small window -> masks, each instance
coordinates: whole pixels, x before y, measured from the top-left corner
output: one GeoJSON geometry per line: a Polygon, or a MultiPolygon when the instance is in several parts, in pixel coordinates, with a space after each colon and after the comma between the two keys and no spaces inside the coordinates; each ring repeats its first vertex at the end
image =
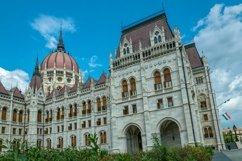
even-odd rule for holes
{"type": "Polygon", "coordinates": [[[84,120],[82,123],[82,128],[86,128],[86,122],[84,120]]]}
{"type": "Polygon", "coordinates": [[[137,108],[136,104],[134,104],[132,105],[133,113],[137,113],[137,108]]]}
{"type": "Polygon", "coordinates": [[[77,128],[77,123],[74,123],[74,127],[76,131],[77,128]]]}
{"type": "Polygon", "coordinates": [[[98,127],[100,124],[101,126],[101,119],[99,117],[96,123],[98,127]]]}
{"type": "Polygon", "coordinates": [[[5,134],[6,127],[2,127],[2,134],[5,134]]]}
{"type": "Polygon", "coordinates": [[[157,109],[160,109],[164,107],[163,104],[163,100],[161,99],[159,99],[157,103],[157,109]]]}
{"type": "Polygon", "coordinates": [[[19,131],[19,135],[22,135],[22,129],[20,127],[19,131]]]}
{"type": "Polygon", "coordinates": [[[203,84],[203,77],[196,77],[196,84],[203,84]]]}
{"type": "Polygon", "coordinates": [[[62,77],[58,77],[57,79],[60,83],[62,81],[62,77]]]}
{"type": "Polygon", "coordinates": [[[207,101],[202,101],[200,102],[201,104],[201,108],[206,108],[207,107],[206,102],[207,101]]]}
{"type": "Polygon", "coordinates": [[[51,82],[52,80],[51,76],[50,78],[49,76],[48,81],[51,82]]]}
{"type": "Polygon", "coordinates": [[[154,37],[154,44],[157,44],[158,40],[157,41],[157,37],[154,37]]]}
{"type": "Polygon", "coordinates": [[[13,128],[13,134],[16,134],[16,128],[13,128]]]}
{"type": "Polygon", "coordinates": [[[91,127],[91,120],[88,120],[88,126],[91,127]]]}
{"type": "Polygon", "coordinates": [[[62,127],[62,132],[64,132],[64,125],[60,126],[62,127]]]}
{"type": "Polygon", "coordinates": [[[123,54],[126,55],[126,49],[123,49],[123,54]]]}
{"type": "Polygon", "coordinates": [[[167,99],[168,103],[168,107],[172,107],[173,105],[173,101],[172,97],[168,97],[167,99]]]}
{"type": "Polygon", "coordinates": [[[67,78],[67,82],[70,83],[71,82],[71,78],[67,78]]]}
{"type": "Polygon", "coordinates": [[[107,123],[107,118],[105,116],[103,119],[104,124],[106,125],[107,123]]]}
{"type": "Polygon", "coordinates": [[[128,115],[129,113],[128,106],[125,106],[123,110],[123,115],[128,115]]]}
{"type": "Polygon", "coordinates": [[[159,34],[158,38],[158,42],[161,42],[161,36],[159,34]]]}
{"type": "Polygon", "coordinates": [[[208,116],[209,115],[205,114],[203,116],[204,121],[208,121],[208,116]]]}

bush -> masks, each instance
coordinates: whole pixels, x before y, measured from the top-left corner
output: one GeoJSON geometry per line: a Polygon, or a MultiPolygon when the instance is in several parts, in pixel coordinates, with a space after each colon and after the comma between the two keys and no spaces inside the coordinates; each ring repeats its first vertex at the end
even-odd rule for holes
{"type": "Polygon", "coordinates": [[[211,147],[197,146],[198,147],[191,146],[179,147],[173,148],[164,146],[159,143],[159,139],[155,138],[153,139],[154,145],[151,151],[141,152],[134,154],[121,153],[113,154],[108,154],[108,152],[104,150],[101,150],[97,142],[97,135],[90,135],[90,145],[89,149],[85,149],[79,150],[75,148],[67,148],[62,150],[54,149],[42,149],[35,147],[28,147],[26,143],[19,140],[15,140],[11,142],[7,141],[7,145],[8,151],[0,155],[0,161],[61,161],[212,161],[213,151],[211,147]]]}

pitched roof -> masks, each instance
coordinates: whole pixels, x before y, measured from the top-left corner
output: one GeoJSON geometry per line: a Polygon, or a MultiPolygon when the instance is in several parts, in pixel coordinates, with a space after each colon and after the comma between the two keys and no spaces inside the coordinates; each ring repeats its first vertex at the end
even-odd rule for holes
{"type": "Polygon", "coordinates": [[[107,73],[102,73],[102,74],[96,83],[96,85],[102,84],[106,82],[107,75],[105,74],[107,73]]]}
{"type": "Polygon", "coordinates": [[[87,81],[83,84],[83,89],[88,88],[90,88],[91,83],[91,79],[93,78],[89,77],[87,81]]]}
{"type": "Polygon", "coordinates": [[[0,93],[3,94],[9,95],[8,94],[8,93],[4,86],[3,85],[1,81],[0,82],[0,93]]]}
{"type": "Polygon", "coordinates": [[[21,92],[17,87],[14,88],[10,90],[13,92],[13,96],[16,97],[24,99],[24,96],[21,92]]]}
{"type": "Polygon", "coordinates": [[[203,65],[202,61],[197,50],[195,43],[190,43],[192,44],[185,45],[185,50],[187,55],[192,68],[196,68],[204,66],[203,65]]]}
{"type": "Polygon", "coordinates": [[[37,75],[34,75],[32,78],[31,82],[30,83],[29,87],[33,89],[35,93],[35,90],[37,90],[41,87],[42,81],[41,77],[37,75]]]}
{"type": "MultiPolygon", "coordinates": [[[[165,35],[166,39],[169,39],[173,37],[173,34],[167,21],[166,14],[163,12],[159,12],[157,13],[152,15],[139,21],[132,24],[128,26],[123,28],[122,33],[120,40],[120,43],[124,43],[123,42],[125,38],[129,41],[131,39],[134,52],[139,50],[139,42],[141,42],[142,46],[142,48],[149,47],[151,46],[150,37],[150,32],[152,33],[154,30],[156,26],[161,29],[163,27],[165,31],[165,35]]],[[[116,57],[118,57],[120,56],[120,52],[118,49],[116,57]]]]}

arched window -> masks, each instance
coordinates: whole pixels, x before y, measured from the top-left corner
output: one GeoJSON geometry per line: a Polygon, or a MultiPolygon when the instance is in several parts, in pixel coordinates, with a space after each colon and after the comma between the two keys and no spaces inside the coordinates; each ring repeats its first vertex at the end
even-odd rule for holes
{"type": "Polygon", "coordinates": [[[204,129],[204,138],[208,138],[209,134],[208,136],[208,130],[206,126],[204,129]]]}
{"type": "Polygon", "coordinates": [[[90,145],[90,141],[89,138],[90,134],[88,133],[87,132],[84,136],[85,140],[85,145],[90,145]]]}
{"type": "Polygon", "coordinates": [[[123,54],[126,55],[126,49],[124,47],[123,52],[123,54]]]}
{"type": "Polygon", "coordinates": [[[161,76],[159,71],[155,71],[154,76],[154,80],[155,84],[161,84],[161,76]]]}
{"type": "Polygon", "coordinates": [[[207,95],[202,94],[201,93],[199,97],[200,105],[201,110],[206,110],[207,109],[206,96],[207,95]]]}
{"type": "Polygon", "coordinates": [[[86,113],[86,109],[87,111],[86,107],[86,103],[85,100],[82,104],[83,108],[82,113],[84,116],[86,113]]]}
{"type": "Polygon", "coordinates": [[[74,107],[74,116],[77,116],[77,104],[75,102],[74,107]]]}
{"type": "Polygon", "coordinates": [[[63,148],[63,138],[61,137],[59,137],[58,140],[57,148],[63,148]]]}
{"type": "Polygon", "coordinates": [[[100,112],[101,110],[101,100],[98,96],[97,101],[97,111],[100,112]]]}
{"type": "Polygon", "coordinates": [[[87,113],[90,114],[91,112],[91,100],[88,100],[88,106],[87,113]]]}
{"type": "Polygon", "coordinates": [[[37,122],[40,123],[42,122],[42,111],[40,110],[38,110],[37,118],[37,122]]]}
{"type": "Polygon", "coordinates": [[[122,97],[127,97],[128,95],[128,85],[126,80],[123,80],[122,83],[122,97]]]}
{"type": "Polygon", "coordinates": [[[48,123],[49,121],[49,111],[47,109],[46,113],[46,117],[45,122],[48,123]]]}
{"type": "Polygon", "coordinates": [[[64,119],[64,107],[62,106],[61,119],[64,119]]]}
{"type": "Polygon", "coordinates": [[[13,116],[12,121],[15,122],[17,121],[17,109],[14,109],[13,114],[13,116]]]}
{"type": "Polygon", "coordinates": [[[213,132],[211,127],[209,126],[210,127],[205,127],[204,130],[204,138],[213,138],[213,132]]]}
{"type": "Polygon", "coordinates": [[[6,121],[7,119],[7,109],[8,108],[4,107],[2,109],[2,117],[1,117],[3,121],[6,121]]]}
{"type": "Polygon", "coordinates": [[[71,145],[72,147],[76,147],[76,137],[77,136],[73,135],[71,137],[71,145]]]}
{"type": "Polygon", "coordinates": [[[50,116],[49,121],[52,122],[53,113],[52,112],[52,108],[50,111],[50,116]]]}
{"type": "Polygon", "coordinates": [[[209,137],[212,138],[213,136],[213,132],[211,127],[208,127],[208,129],[209,137]]]}
{"type": "Polygon", "coordinates": [[[134,78],[131,78],[130,81],[130,88],[131,86],[130,92],[131,97],[132,96],[136,95],[136,82],[134,78]]]}
{"type": "Polygon", "coordinates": [[[73,110],[72,105],[69,105],[69,117],[72,117],[73,115],[73,110]]]}
{"type": "Polygon", "coordinates": [[[155,71],[154,74],[154,88],[155,90],[159,90],[162,89],[161,79],[161,75],[159,71],[155,71]]]}
{"type": "Polygon", "coordinates": [[[166,82],[170,82],[171,80],[171,76],[170,71],[167,67],[165,70],[164,68],[164,81],[166,82]]]}
{"type": "Polygon", "coordinates": [[[154,37],[154,44],[157,44],[158,40],[157,42],[157,37],[154,37]]]}
{"type": "Polygon", "coordinates": [[[159,34],[158,38],[158,42],[161,42],[161,36],[159,34]]]}
{"type": "Polygon", "coordinates": [[[165,68],[163,72],[164,76],[164,87],[167,88],[172,87],[171,76],[170,71],[167,67],[166,70],[165,68]]]}
{"type": "Polygon", "coordinates": [[[51,139],[49,137],[47,140],[47,149],[50,149],[51,147],[51,139]]]}
{"type": "Polygon", "coordinates": [[[57,121],[60,120],[60,108],[57,108],[57,121]]]}
{"type": "Polygon", "coordinates": [[[19,112],[19,116],[18,120],[21,124],[23,121],[23,111],[21,109],[19,112]]]}
{"type": "Polygon", "coordinates": [[[105,131],[101,131],[100,134],[100,143],[102,144],[106,144],[107,142],[106,132],[105,131]]]}
{"type": "Polygon", "coordinates": [[[127,47],[127,54],[129,54],[129,47],[127,47]]]}
{"type": "Polygon", "coordinates": [[[103,96],[102,99],[103,107],[102,105],[102,109],[104,112],[107,108],[106,101],[106,96],[103,96]]]}

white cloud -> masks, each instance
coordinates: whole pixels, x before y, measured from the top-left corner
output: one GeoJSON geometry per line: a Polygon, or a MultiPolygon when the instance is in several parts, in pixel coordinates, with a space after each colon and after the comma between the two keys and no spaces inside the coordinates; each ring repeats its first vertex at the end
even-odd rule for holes
{"type": "Polygon", "coordinates": [[[88,70],[83,70],[82,72],[81,70],[82,77],[82,81],[84,84],[84,79],[85,81],[88,73],[89,73],[88,70]]]}
{"type": "Polygon", "coordinates": [[[60,29],[60,26],[62,26],[62,30],[66,32],[71,32],[71,33],[76,31],[75,25],[74,21],[70,18],[60,18],[53,16],[44,15],[40,15],[40,16],[34,19],[32,23],[31,21],[31,26],[33,29],[38,31],[44,38],[47,41],[46,46],[46,47],[51,49],[56,48],[57,41],[56,36],[60,29]]]}
{"type": "Polygon", "coordinates": [[[226,112],[231,113],[232,121],[228,121],[222,120],[222,126],[225,127],[231,126],[232,123],[237,121],[238,125],[236,126],[242,126],[242,116],[241,118],[242,109],[240,106],[242,103],[242,77],[241,72],[242,62],[241,63],[242,52],[242,3],[234,6],[226,6],[222,4],[215,4],[211,9],[207,16],[198,21],[196,27],[193,27],[193,31],[196,31],[197,33],[194,39],[197,45],[199,51],[203,51],[208,58],[210,66],[213,70],[212,77],[213,83],[217,98],[217,104],[220,104],[229,98],[232,99],[228,102],[221,105],[220,109],[220,114],[226,112]]]}
{"type": "Polygon", "coordinates": [[[97,67],[101,67],[103,65],[101,64],[96,63],[98,59],[99,58],[95,55],[91,57],[88,63],[89,66],[93,68],[97,67]]]}
{"type": "Polygon", "coordinates": [[[16,87],[16,86],[24,92],[28,86],[30,79],[29,81],[29,77],[28,75],[25,71],[17,69],[13,70],[14,71],[9,71],[0,67],[0,79],[5,88],[9,90],[10,89],[12,88],[10,87],[16,87]]]}

